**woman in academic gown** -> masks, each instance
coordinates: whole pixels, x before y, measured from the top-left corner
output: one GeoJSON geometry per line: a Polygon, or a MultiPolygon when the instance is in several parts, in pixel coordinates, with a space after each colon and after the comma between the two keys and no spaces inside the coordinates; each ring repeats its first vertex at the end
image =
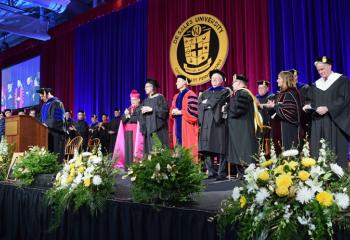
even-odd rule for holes
{"type": "Polygon", "coordinates": [[[277,81],[280,91],[277,95],[275,101],[269,101],[266,106],[273,109],[272,122],[271,121],[272,129],[272,134],[275,147],[278,154],[283,150],[300,147],[302,143],[301,134],[301,122],[302,112],[300,95],[295,85],[293,74],[288,71],[283,71],[279,73],[277,81]]]}
{"type": "Polygon", "coordinates": [[[157,81],[152,79],[148,79],[145,85],[145,91],[148,97],[142,102],[141,107],[141,112],[139,120],[140,122],[140,127],[142,134],[144,137],[144,154],[148,154],[152,149],[154,143],[152,137],[153,134],[156,134],[164,146],[169,147],[168,130],[169,107],[167,102],[164,96],[156,92],[159,86],[157,81]]]}

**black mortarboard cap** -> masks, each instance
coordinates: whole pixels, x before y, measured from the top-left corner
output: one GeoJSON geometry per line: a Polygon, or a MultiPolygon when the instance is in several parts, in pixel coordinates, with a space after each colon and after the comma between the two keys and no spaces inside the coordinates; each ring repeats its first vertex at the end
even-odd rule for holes
{"type": "Polygon", "coordinates": [[[224,72],[218,69],[215,69],[211,71],[210,70],[209,75],[211,79],[213,75],[217,73],[218,74],[222,77],[223,81],[226,81],[226,76],[224,72]]]}
{"type": "Polygon", "coordinates": [[[158,82],[157,81],[157,80],[149,78],[148,78],[146,82],[147,83],[151,83],[149,84],[153,85],[154,88],[158,88],[159,86],[158,82]]]}
{"type": "Polygon", "coordinates": [[[239,75],[235,74],[234,76],[233,74],[233,80],[236,80],[234,79],[239,80],[246,82],[248,82],[248,80],[246,76],[244,75],[239,75]]]}
{"type": "Polygon", "coordinates": [[[53,91],[52,90],[51,88],[41,88],[36,91],[36,92],[40,94],[44,94],[44,92],[48,93],[53,91]]]}
{"type": "Polygon", "coordinates": [[[323,57],[317,57],[315,60],[315,62],[319,62],[332,65],[333,64],[333,60],[330,58],[326,56],[321,56],[323,57]]]}
{"type": "Polygon", "coordinates": [[[257,84],[260,85],[269,86],[270,84],[270,82],[265,80],[264,80],[257,81],[257,84]]]}
{"type": "Polygon", "coordinates": [[[287,70],[291,73],[292,73],[293,76],[295,76],[299,74],[299,72],[295,69],[289,69],[291,70],[287,70]]]}

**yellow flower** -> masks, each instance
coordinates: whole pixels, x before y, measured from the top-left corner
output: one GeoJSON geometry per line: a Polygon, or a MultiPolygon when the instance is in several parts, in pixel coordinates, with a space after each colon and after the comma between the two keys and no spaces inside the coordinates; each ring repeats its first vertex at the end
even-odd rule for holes
{"type": "Polygon", "coordinates": [[[78,167],[82,165],[82,160],[81,159],[77,159],[75,162],[75,167],[78,167]]]}
{"type": "Polygon", "coordinates": [[[263,181],[267,181],[269,178],[269,174],[266,170],[262,172],[261,172],[258,177],[259,179],[263,181]]]}
{"type": "Polygon", "coordinates": [[[0,162],[4,161],[3,160],[2,156],[0,156],[0,162]]]}
{"type": "Polygon", "coordinates": [[[240,201],[240,207],[243,208],[246,204],[246,200],[245,196],[241,196],[240,201]]]}
{"type": "Polygon", "coordinates": [[[291,161],[286,163],[289,167],[290,169],[294,171],[298,165],[298,162],[294,161],[291,161]]]}
{"type": "Polygon", "coordinates": [[[273,160],[269,160],[264,162],[260,165],[263,167],[268,167],[273,164],[273,160]]]}
{"type": "Polygon", "coordinates": [[[90,178],[86,178],[84,181],[84,185],[85,187],[89,187],[91,184],[91,179],[90,178]]]}
{"type": "Polygon", "coordinates": [[[298,174],[299,179],[303,181],[307,181],[309,179],[310,175],[310,173],[307,173],[309,172],[302,170],[304,171],[300,171],[298,174]]]}
{"type": "Polygon", "coordinates": [[[74,169],[74,167],[75,167],[73,163],[72,163],[69,165],[70,169],[74,169]]]}
{"type": "Polygon", "coordinates": [[[75,174],[75,168],[72,168],[70,172],[69,176],[74,176],[75,174]]]}
{"type": "Polygon", "coordinates": [[[293,184],[292,177],[288,174],[282,174],[276,178],[276,183],[277,187],[281,187],[283,186],[288,188],[289,187],[293,184]]]}
{"type": "Polygon", "coordinates": [[[68,184],[73,182],[74,178],[74,177],[70,175],[71,176],[68,176],[67,180],[66,180],[68,184]]]}
{"type": "Polygon", "coordinates": [[[84,166],[80,166],[78,170],[80,173],[84,173],[85,169],[85,167],[84,166]]]}
{"type": "Polygon", "coordinates": [[[332,205],[333,201],[333,195],[331,193],[323,191],[324,192],[320,192],[316,195],[316,199],[319,203],[321,205],[325,207],[328,207],[332,205]]]}
{"type": "Polygon", "coordinates": [[[273,171],[274,171],[274,175],[281,174],[285,173],[284,172],[284,165],[280,165],[276,167],[273,171]]]}
{"type": "Polygon", "coordinates": [[[303,161],[301,162],[304,167],[311,167],[315,165],[316,164],[316,160],[315,160],[312,158],[305,157],[301,160],[303,161]]]}
{"type": "Polygon", "coordinates": [[[275,191],[276,193],[279,197],[283,197],[289,195],[289,190],[287,186],[280,186],[278,187],[277,187],[275,191]]]}

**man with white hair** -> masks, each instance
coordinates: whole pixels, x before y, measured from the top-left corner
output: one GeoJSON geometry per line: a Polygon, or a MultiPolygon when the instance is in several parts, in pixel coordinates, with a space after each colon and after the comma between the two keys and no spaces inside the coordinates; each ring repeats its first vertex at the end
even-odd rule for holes
{"type": "Polygon", "coordinates": [[[333,61],[328,57],[324,56],[316,59],[315,66],[318,72],[321,77],[311,86],[306,99],[307,104],[303,107],[304,111],[310,113],[312,118],[311,133],[311,155],[317,159],[320,146],[320,139],[325,139],[333,151],[337,154],[338,160],[338,164],[343,167],[347,167],[348,157],[348,145],[350,133],[350,83],[348,78],[341,74],[333,72],[332,69],[333,61]]]}
{"type": "Polygon", "coordinates": [[[230,90],[224,87],[223,83],[225,79],[225,74],[219,70],[214,70],[209,73],[212,86],[201,94],[199,98],[198,117],[200,129],[199,138],[199,152],[206,156],[205,162],[208,172],[208,177],[210,178],[218,176],[218,180],[225,179],[226,177],[226,161],[224,156],[226,152],[226,122],[223,116],[222,107],[229,102],[230,90]],[[212,156],[220,157],[220,164],[218,173],[213,169],[211,161],[212,156]]]}

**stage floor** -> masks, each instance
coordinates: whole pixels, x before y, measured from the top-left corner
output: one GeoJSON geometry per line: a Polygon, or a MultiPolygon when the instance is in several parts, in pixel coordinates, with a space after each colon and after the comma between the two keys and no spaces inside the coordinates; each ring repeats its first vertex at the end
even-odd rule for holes
{"type": "MultiPolygon", "coordinates": [[[[195,199],[195,202],[190,207],[194,209],[204,210],[209,211],[214,211],[218,210],[221,204],[222,200],[227,199],[232,193],[233,187],[241,184],[240,180],[230,179],[232,180],[216,181],[213,179],[207,179],[202,182],[205,186],[205,190],[198,195],[195,199]]],[[[114,197],[119,200],[128,201],[132,201],[131,182],[129,178],[123,179],[121,174],[117,178],[117,183],[116,192],[114,197]]]]}

